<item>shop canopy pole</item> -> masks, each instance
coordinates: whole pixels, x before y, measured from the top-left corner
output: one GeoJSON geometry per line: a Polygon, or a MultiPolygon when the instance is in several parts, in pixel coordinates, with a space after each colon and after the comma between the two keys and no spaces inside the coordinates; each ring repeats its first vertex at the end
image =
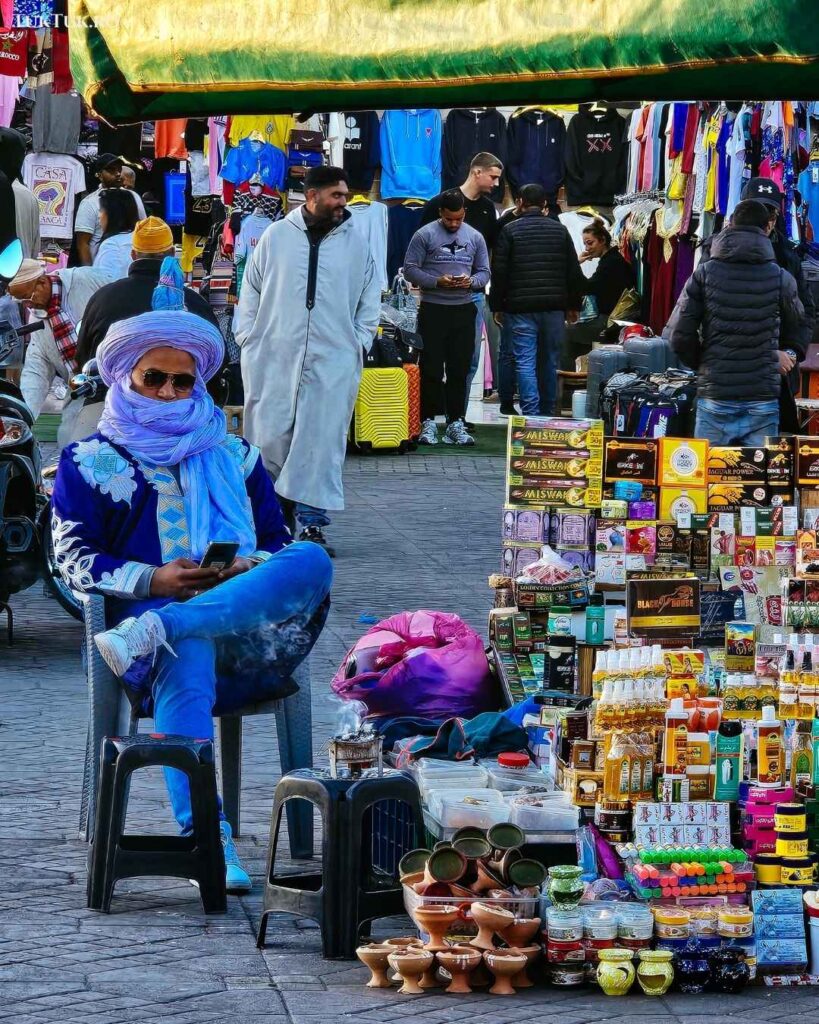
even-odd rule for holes
{"type": "Polygon", "coordinates": [[[104,0],[69,0],[71,65],[77,87],[96,113],[113,123],[177,116],[435,106],[699,98],[744,99],[751,95],[811,98],[819,94],[819,25],[815,0],[577,0],[472,0],[312,0],[212,0],[204,5],[180,5],[178,0],[142,0],[123,4],[104,0]]]}

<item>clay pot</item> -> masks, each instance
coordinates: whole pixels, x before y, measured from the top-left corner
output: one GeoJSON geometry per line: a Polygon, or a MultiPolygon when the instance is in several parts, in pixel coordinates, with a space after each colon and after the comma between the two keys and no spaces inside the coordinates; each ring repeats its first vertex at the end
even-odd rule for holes
{"type": "Polygon", "coordinates": [[[486,830],[476,826],[464,826],[456,830],[452,837],[453,846],[459,839],[466,838],[486,838],[486,830]]]}
{"type": "Polygon", "coordinates": [[[674,980],[674,970],[672,964],[673,953],[669,951],[657,950],[640,950],[638,954],[639,960],[637,968],[637,981],[644,994],[652,996],[663,996],[674,980]]]}
{"type": "Polygon", "coordinates": [[[710,957],[712,986],[718,991],[730,994],[737,994],[743,990],[750,980],[750,969],[741,950],[728,948],[712,951],[710,957]]]}
{"type": "Polygon", "coordinates": [[[423,945],[426,949],[435,952],[446,949],[445,935],[447,931],[460,916],[460,911],[457,906],[449,905],[442,906],[426,906],[418,907],[413,914],[420,929],[428,933],[430,939],[423,945]]]}
{"type": "Polygon", "coordinates": [[[534,918],[521,918],[515,919],[513,923],[504,933],[504,940],[511,946],[520,948],[526,946],[537,932],[541,924],[541,920],[538,916],[534,918]]]}
{"type": "Polygon", "coordinates": [[[439,965],[451,975],[451,981],[445,992],[455,994],[468,994],[472,991],[468,979],[469,974],[482,963],[482,955],[480,950],[464,945],[450,947],[437,953],[437,958],[439,965]]]}
{"type": "Polygon", "coordinates": [[[511,978],[511,983],[515,989],[533,987],[533,983],[528,974],[527,968],[531,966],[539,957],[541,953],[541,946],[537,944],[526,946],[516,946],[519,952],[525,955],[526,959],[526,967],[511,978]]]}
{"type": "Polygon", "coordinates": [[[446,847],[434,850],[426,862],[424,880],[428,885],[433,882],[452,883],[456,882],[465,874],[467,867],[467,859],[456,850],[450,847],[446,847]]]}
{"type": "Polygon", "coordinates": [[[357,948],[356,953],[359,960],[368,967],[371,973],[371,978],[367,983],[367,987],[378,988],[388,988],[392,986],[387,975],[388,957],[394,948],[384,943],[370,943],[357,948]]]}
{"type": "Polygon", "coordinates": [[[507,872],[508,881],[519,888],[540,886],[546,878],[546,869],[540,862],[533,859],[524,858],[508,865],[507,872]]]}
{"type": "Polygon", "coordinates": [[[453,848],[464,855],[468,859],[473,860],[488,857],[491,852],[491,847],[488,841],[482,837],[471,837],[467,836],[457,840],[453,840],[453,848]]]}
{"type": "Polygon", "coordinates": [[[416,886],[420,885],[425,887],[423,871],[419,871],[400,875],[400,880],[402,885],[406,885],[417,891],[416,886]]]}
{"type": "Polygon", "coordinates": [[[431,851],[422,847],[408,851],[401,859],[398,866],[399,876],[403,881],[404,876],[423,871],[431,851]]]}
{"type": "Polygon", "coordinates": [[[505,852],[499,861],[493,861],[491,865],[493,870],[508,883],[508,872],[510,865],[524,858],[518,847],[505,852]]]}
{"type": "Polygon", "coordinates": [[[505,950],[485,950],[484,955],[484,962],[495,977],[495,983],[489,990],[492,995],[514,995],[514,989],[511,979],[526,968],[527,956],[517,949],[507,949],[505,950]]]}
{"type": "Polygon", "coordinates": [[[433,852],[440,849],[451,848],[453,845],[452,841],[446,840],[442,840],[437,842],[436,842],[433,848],[433,852]]]}
{"type": "Polygon", "coordinates": [[[476,861],[477,875],[477,879],[472,885],[473,892],[480,894],[496,888],[503,888],[503,881],[493,872],[485,862],[481,861],[476,861]]]}
{"type": "Polygon", "coordinates": [[[523,846],[525,842],[525,834],[518,826],[511,823],[502,822],[494,825],[487,830],[487,839],[495,850],[505,851],[523,846]]]}
{"type": "MultiPolygon", "coordinates": [[[[411,937],[398,937],[385,940],[383,944],[391,948],[392,951],[413,948],[421,949],[423,945],[421,941],[418,937],[413,936],[411,937]]],[[[391,983],[394,984],[402,984],[404,979],[401,977],[400,972],[396,972],[393,977],[391,983]]]]}
{"type": "Polygon", "coordinates": [[[434,964],[434,955],[426,950],[415,948],[407,948],[397,950],[389,954],[388,961],[391,967],[402,976],[403,984],[399,990],[399,994],[422,994],[422,990],[418,983],[419,979],[434,964]]]}
{"type": "Polygon", "coordinates": [[[424,894],[425,898],[440,898],[449,899],[453,894],[453,887],[445,883],[434,882],[429,885],[424,885],[424,894]]]}
{"type": "Polygon", "coordinates": [[[493,906],[476,901],[472,906],[472,916],[479,929],[478,934],[470,941],[470,945],[485,950],[492,950],[496,947],[492,937],[496,934],[503,938],[505,931],[514,923],[514,916],[511,912],[499,907],[493,906]]]}

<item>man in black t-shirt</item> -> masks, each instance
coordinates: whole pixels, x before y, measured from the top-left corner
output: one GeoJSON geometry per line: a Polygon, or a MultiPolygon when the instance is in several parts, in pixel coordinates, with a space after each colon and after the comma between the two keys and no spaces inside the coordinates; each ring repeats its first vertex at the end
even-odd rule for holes
{"type": "MultiPolygon", "coordinates": [[[[499,158],[489,152],[480,152],[471,160],[469,174],[466,181],[459,187],[464,199],[466,224],[481,233],[486,243],[490,256],[499,231],[496,207],[489,197],[498,184],[503,172],[503,165],[499,158]]],[[[514,390],[514,367],[508,365],[508,359],[498,360],[499,333],[487,307],[485,292],[475,293],[473,300],[478,308],[474,353],[467,380],[467,406],[472,383],[479,364],[483,326],[486,328],[492,362],[493,379],[498,390],[502,409],[512,406],[514,390]]],[[[421,227],[438,219],[442,195],[437,195],[426,203],[421,216],[421,227]]]]}

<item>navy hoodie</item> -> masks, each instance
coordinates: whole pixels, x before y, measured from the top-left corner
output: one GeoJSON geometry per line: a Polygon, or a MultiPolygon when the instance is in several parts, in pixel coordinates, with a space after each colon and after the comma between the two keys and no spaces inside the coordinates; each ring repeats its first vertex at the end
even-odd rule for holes
{"type": "MultiPolygon", "coordinates": [[[[454,109],[447,115],[443,131],[442,162],[442,185],[445,190],[459,187],[468,177],[471,160],[480,152],[489,152],[498,158],[505,167],[507,160],[507,126],[504,116],[495,108],[482,109],[454,109]]],[[[489,195],[493,202],[502,202],[505,186],[502,176],[497,188],[489,195]]]]}
{"type": "Polygon", "coordinates": [[[533,111],[510,116],[508,126],[508,155],[507,174],[514,196],[526,184],[540,184],[550,196],[555,196],[564,180],[564,157],[566,130],[563,119],[558,115],[545,111],[533,111]]]}

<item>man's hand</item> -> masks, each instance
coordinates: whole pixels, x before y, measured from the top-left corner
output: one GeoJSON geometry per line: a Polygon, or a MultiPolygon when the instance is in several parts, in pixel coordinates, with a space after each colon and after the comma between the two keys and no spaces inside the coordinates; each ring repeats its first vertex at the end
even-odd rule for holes
{"type": "Polygon", "coordinates": [[[180,600],[185,600],[215,586],[220,582],[219,573],[215,568],[201,568],[194,562],[186,558],[178,558],[154,570],[151,580],[150,595],[158,597],[169,597],[180,600]]]}
{"type": "Polygon", "coordinates": [[[493,319],[495,323],[499,328],[503,326],[503,313],[493,313],[493,319]]]}
{"type": "Polygon", "coordinates": [[[455,279],[450,275],[444,275],[437,280],[437,287],[441,288],[450,289],[455,287],[455,279]]]}
{"type": "Polygon", "coordinates": [[[471,289],[471,277],[468,275],[463,275],[453,279],[453,287],[460,289],[471,289]]]}
{"type": "Polygon", "coordinates": [[[778,350],[779,370],[780,374],[784,376],[791,372],[796,364],[796,360],[787,352],[778,350]]]}
{"type": "Polygon", "coordinates": [[[573,325],[577,323],[579,319],[579,311],[575,310],[569,310],[566,314],[566,322],[571,325],[573,325]]]}
{"type": "Polygon", "coordinates": [[[247,557],[237,556],[231,565],[220,571],[218,575],[218,582],[222,582],[248,571],[255,567],[256,563],[247,557]]]}

